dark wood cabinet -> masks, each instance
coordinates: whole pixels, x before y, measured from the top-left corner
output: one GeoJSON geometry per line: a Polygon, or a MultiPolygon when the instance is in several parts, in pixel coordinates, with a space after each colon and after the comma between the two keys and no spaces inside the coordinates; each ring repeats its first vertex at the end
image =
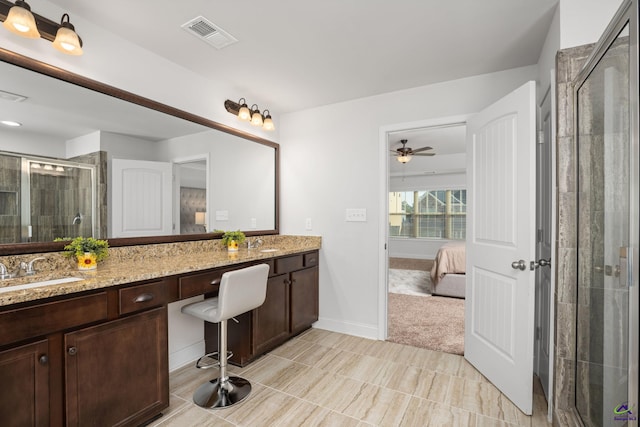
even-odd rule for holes
{"type": "Polygon", "coordinates": [[[288,273],[269,278],[267,285],[267,295],[265,301],[262,306],[253,311],[253,316],[252,321],[253,325],[253,354],[261,354],[271,349],[287,340],[289,336],[289,310],[285,309],[289,306],[289,294],[290,282],[288,273]]]}
{"type": "Polygon", "coordinates": [[[290,289],[291,301],[290,305],[291,327],[291,333],[295,335],[308,328],[313,323],[318,320],[319,309],[318,304],[319,293],[318,284],[318,266],[297,271],[291,273],[291,285],[290,289]]]}
{"type": "MultiPolygon", "coordinates": [[[[244,366],[261,355],[275,348],[292,337],[309,328],[318,318],[318,288],[319,284],[318,267],[318,251],[275,258],[267,287],[267,295],[263,306],[237,317],[238,322],[228,321],[228,348],[234,354],[228,361],[235,365],[244,366]]],[[[207,354],[218,350],[218,337],[217,324],[205,323],[205,346],[207,354]]]]}
{"type": "Polygon", "coordinates": [[[49,372],[48,343],[46,339],[1,352],[0,353],[0,418],[2,426],[49,426],[49,372]]]}
{"type": "Polygon", "coordinates": [[[53,426],[120,425],[135,426],[153,418],[168,406],[167,286],[164,280],[154,280],[116,287],[7,308],[0,310],[0,411],[0,425],[5,426],[53,426]]]}
{"type": "Polygon", "coordinates": [[[136,425],[152,417],[168,406],[169,393],[168,382],[167,315],[166,306],[66,334],[64,338],[65,358],[65,369],[66,421],[68,426],[85,426],[98,424],[107,426],[136,425]]]}
{"type": "MultiPolygon", "coordinates": [[[[197,295],[216,295],[223,272],[267,262],[270,266],[266,300],[262,306],[237,317],[238,322],[228,321],[228,345],[234,356],[229,362],[243,366],[311,326],[318,318],[318,250],[255,261],[93,290],[0,308],[0,426],[78,426],[97,425],[138,426],[154,418],[169,405],[167,303],[197,295]]],[[[217,350],[217,325],[205,323],[206,348],[209,353],[217,350]]]]}

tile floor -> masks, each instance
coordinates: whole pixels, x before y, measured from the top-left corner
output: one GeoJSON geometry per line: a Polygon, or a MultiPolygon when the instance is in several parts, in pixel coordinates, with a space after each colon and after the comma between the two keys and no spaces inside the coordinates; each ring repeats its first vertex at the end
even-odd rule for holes
{"type": "Polygon", "coordinates": [[[551,426],[546,421],[547,405],[539,387],[534,388],[534,416],[526,416],[460,356],[381,341],[370,340],[318,329],[311,329],[242,369],[231,366],[230,375],[239,375],[251,381],[253,388],[251,395],[244,401],[228,409],[208,410],[192,404],[192,393],[201,384],[216,375],[216,370],[199,370],[190,365],[172,372],[170,376],[170,406],[152,426],[173,426],[359,426],[551,426]]]}

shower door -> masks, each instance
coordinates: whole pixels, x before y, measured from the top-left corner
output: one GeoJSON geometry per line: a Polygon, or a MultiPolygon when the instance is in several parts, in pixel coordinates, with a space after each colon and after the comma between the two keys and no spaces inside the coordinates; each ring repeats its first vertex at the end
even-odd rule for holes
{"type": "Polygon", "coordinates": [[[575,405],[578,415],[585,426],[621,426],[636,425],[637,382],[630,368],[630,343],[638,338],[630,336],[630,307],[637,311],[637,302],[630,298],[630,286],[636,286],[632,262],[637,243],[637,149],[632,137],[632,115],[630,51],[630,29],[628,20],[619,25],[606,44],[600,48],[582,72],[575,88],[575,131],[578,159],[578,250],[576,372],[576,387],[575,405]]]}

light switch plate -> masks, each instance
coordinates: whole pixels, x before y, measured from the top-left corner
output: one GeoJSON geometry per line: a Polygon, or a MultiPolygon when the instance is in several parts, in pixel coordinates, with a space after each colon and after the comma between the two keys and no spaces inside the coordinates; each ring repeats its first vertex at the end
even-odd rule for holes
{"type": "Polygon", "coordinates": [[[305,225],[305,229],[308,231],[312,230],[312,219],[310,218],[306,218],[305,225]]]}
{"type": "Polygon", "coordinates": [[[251,218],[251,228],[253,229],[257,228],[257,219],[255,218],[251,218]]]}
{"type": "Polygon", "coordinates": [[[367,221],[366,216],[366,209],[364,208],[350,208],[346,209],[346,219],[344,219],[348,222],[365,222],[367,221]]]}

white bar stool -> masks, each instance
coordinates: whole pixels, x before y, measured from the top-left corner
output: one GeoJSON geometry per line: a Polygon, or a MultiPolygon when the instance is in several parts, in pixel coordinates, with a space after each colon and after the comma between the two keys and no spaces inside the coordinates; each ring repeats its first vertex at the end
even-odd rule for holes
{"type": "Polygon", "coordinates": [[[258,265],[224,273],[221,279],[218,296],[194,303],[186,305],[181,308],[182,313],[188,314],[212,323],[218,323],[219,339],[218,355],[219,365],[219,376],[200,386],[196,391],[193,398],[195,404],[207,408],[225,408],[241,401],[248,396],[251,390],[251,384],[244,378],[233,376],[227,376],[227,320],[263,305],[266,295],[266,291],[269,267],[266,263],[258,265]]]}

